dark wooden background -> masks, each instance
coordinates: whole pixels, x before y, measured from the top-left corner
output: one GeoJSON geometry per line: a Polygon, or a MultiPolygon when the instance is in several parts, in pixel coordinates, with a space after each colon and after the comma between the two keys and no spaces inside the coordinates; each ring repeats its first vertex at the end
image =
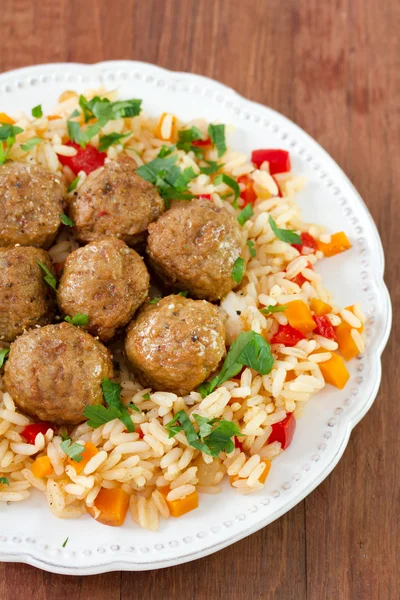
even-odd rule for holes
{"type": "MultiPolygon", "coordinates": [[[[68,61],[88,63],[111,59],[135,59],[155,63],[170,69],[200,73],[222,81],[249,98],[267,104],[291,118],[318,140],[343,168],[367,202],[381,233],[386,254],[386,280],[390,287],[394,306],[399,298],[399,286],[400,148],[400,3],[391,0],[1,0],[0,72],[37,63],[68,61]]],[[[385,352],[382,386],[372,409],[354,431],[342,461],[324,483],[292,511],[263,530],[229,548],[197,562],[160,571],[137,573],[116,573],[76,578],[49,574],[24,565],[0,564],[0,598],[4,600],[21,598],[123,600],[131,599],[284,600],[395,600],[400,598],[400,510],[400,422],[398,366],[395,356],[395,339],[399,340],[399,319],[395,319],[391,340],[385,352]]]]}

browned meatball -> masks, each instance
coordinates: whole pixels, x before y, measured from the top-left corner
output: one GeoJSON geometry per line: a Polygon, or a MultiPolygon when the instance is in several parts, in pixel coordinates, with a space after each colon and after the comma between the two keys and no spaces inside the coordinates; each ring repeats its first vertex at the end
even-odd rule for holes
{"type": "Polygon", "coordinates": [[[127,356],[142,383],[150,386],[155,390],[174,392],[179,395],[187,394],[208,378],[217,368],[225,353],[225,335],[224,326],[218,308],[203,300],[193,300],[177,295],[172,295],[164,298],[154,305],[149,304],[140,312],[138,318],[129,325],[125,346],[127,356]]]}
{"type": "Polygon", "coordinates": [[[89,175],[79,190],[71,205],[71,216],[75,223],[75,228],[78,239],[86,243],[112,235],[121,239],[131,246],[142,242],[149,224],[160,216],[164,210],[164,202],[154,186],[135,173],[136,164],[134,160],[127,156],[122,156],[117,161],[109,162],[89,175]]]}
{"type": "Polygon", "coordinates": [[[64,322],[57,325],[50,325],[30,332],[18,338],[11,346],[4,377],[5,386],[15,402],[22,411],[38,419],[55,423],[75,424],[84,420],[84,410],[86,406],[101,404],[103,400],[101,384],[103,378],[113,378],[113,368],[111,358],[106,348],[85,331],[64,322]]]}
{"type": "Polygon", "coordinates": [[[108,237],[91,243],[74,251],[67,259],[58,290],[58,302],[61,309],[64,313],[72,317],[80,312],[89,316],[89,320],[87,328],[93,335],[98,335],[104,342],[113,337],[117,329],[124,326],[128,323],[139,306],[144,302],[147,297],[149,285],[149,275],[143,260],[135,251],[127,246],[124,242],[112,237],[108,237]]]}
{"type": "Polygon", "coordinates": [[[207,200],[197,199],[190,202],[180,202],[162,216],[157,222],[150,225],[147,246],[147,253],[155,270],[166,283],[178,289],[187,290],[196,297],[217,301],[238,285],[232,278],[232,266],[243,251],[243,239],[238,222],[225,208],[219,208],[207,200]]]}
{"type": "Polygon", "coordinates": [[[60,177],[49,172],[39,166],[16,162],[9,162],[0,166],[0,246],[10,246],[16,244],[27,245],[48,248],[54,239],[61,224],[60,217],[64,210],[64,196],[65,190],[60,177]]]}
{"type": "Polygon", "coordinates": [[[46,325],[52,321],[55,311],[55,294],[51,287],[44,281],[45,274],[37,262],[41,262],[53,273],[52,262],[47,252],[39,248],[19,246],[21,247],[0,248],[0,339],[10,342],[26,330],[37,325],[46,325]]]}

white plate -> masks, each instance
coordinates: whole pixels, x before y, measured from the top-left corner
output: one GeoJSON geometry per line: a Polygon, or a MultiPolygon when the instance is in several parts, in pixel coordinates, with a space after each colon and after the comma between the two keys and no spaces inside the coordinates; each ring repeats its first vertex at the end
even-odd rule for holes
{"type": "Polygon", "coordinates": [[[351,251],[319,263],[326,286],[334,292],[337,302],[343,305],[359,301],[368,317],[366,329],[368,344],[364,357],[349,363],[351,378],[343,392],[328,386],[308,403],[304,417],[298,421],[296,434],[290,447],[274,462],[264,490],[256,495],[239,496],[227,484],[222,494],[215,496],[202,495],[199,509],[181,518],[164,521],[158,533],[150,533],[138,527],[128,518],[122,529],[102,526],[88,516],[75,520],[60,520],[50,514],[42,495],[36,494],[27,502],[0,506],[0,560],[25,562],[52,572],[81,575],[117,570],[144,570],[171,566],[205,556],[233,543],[267,525],[295,506],[329,474],[344,452],[351,430],[368,411],[377,393],[381,376],[380,357],[389,335],[391,320],[390,299],[383,280],[384,258],[378,232],[364,203],[343,172],[321,147],[297,126],[273,110],[246,100],[224,85],[197,75],[170,72],[148,64],[119,60],[95,65],[57,64],[30,67],[0,75],[0,110],[12,113],[20,109],[30,111],[33,106],[42,103],[46,111],[51,109],[64,89],[82,90],[103,84],[108,88],[118,88],[122,97],[142,97],[145,111],[151,115],[170,110],[185,119],[203,116],[209,120],[219,120],[237,126],[229,145],[244,151],[262,147],[282,147],[290,150],[294,171],[305,175],[309,182],[300,199],[305,219],[328,225],[332,231],[345,230],[353,243],[351,251]],[[61,545],[68,535],[70,540],[64,549],[61,545]]]}

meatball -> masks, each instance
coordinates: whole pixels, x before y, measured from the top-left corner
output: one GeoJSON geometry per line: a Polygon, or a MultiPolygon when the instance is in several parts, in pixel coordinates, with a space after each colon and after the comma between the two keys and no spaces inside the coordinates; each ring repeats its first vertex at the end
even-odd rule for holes
{"type": "Polygon", "coordinates": [[[65,189],[59,176],[55,175],[39,166],[16,162],[9,162],[0,166],[0,246],[10,246],[16,244],[48,248],[53,241],[61,224],[60,216],[64,210],[64,199],[65,189]]]}
{"type": "Polygon", "coordinates": [[[85,419],[84,410],[86,406],[101,404],[103,400],[101,384],[103,378],[112,378],[113,374],[112,360],[106,348],[85,331],[64,322],[57,325],[50,325],[32,331],[18,338],[11,346],[8,360],[5,367],[4,381],[6,389],[22,411],[38,419],[55,423],[76,424],[85,419]]]}
{"type": "Polygon", "coordinates": [[[143,260],[135,251],[127,246],[123,241],[112,237],[96,241],[76,250],[68,256],[58,290],[58,304],[64,313],[71,316],[81,313],[88,315],[89,319],[87,329],[94,335],[98,335],[104,342],[113,337],[117,329],[126,325],[131,319],[134,313],[147,297],[149,285],[149,275],[143,260]]]}
{"type": "Polygon", "coordinates": [[[213,301],[221,298],[238,285],[232,278],[233,265],[242,252],[244,242],[238,221],[224,208],[219,208],[207,200],[197,199],[190,202],[180,202],[162,216],[157,222],[150,225],[147,246],[147,252],[152,265],[158,275],[169,285],[177,289],[189,291],[191,295],[213,301]]]}
{"type": "Polygon", "coordinates": [[[217,368],[225,353],[225,332],[219,309],[206,301],[189,299],[178,295],[172,295],[162,299],[155,305],[150,304],[141,310],[138,317],[128,328],[125,346],[126,354],[143,385],[150,385],[154,390],[169,391],[181,395],[186,395],[209,377],[217,368]]]}
{"type": "Polygon", "coordinates": [[[47,252],[41,248],[17,246],[9,248],[0,248],[0,339],[10,342],[26,330],[37,325],[45,325],[51,322],[55,313],[55,293],[44,280],[45,274],[37,262],[41,262],[52,272],[52,262],[47,252]]]}
{"type": "Polygon", "coordinates": [[[112,235],[121,239],[131,246],[138,244],[145,240],[145,233],[149,224],[160,216],[164,210],[164,202],[154,186],[135,173],[136,164],[134,160],[127,156],[122,156],[117,161],[109,162],[89,175],[80,188],[71,205],[71,216],[75,223],[76,235],[80,241],[86,243],[112,235]]]}

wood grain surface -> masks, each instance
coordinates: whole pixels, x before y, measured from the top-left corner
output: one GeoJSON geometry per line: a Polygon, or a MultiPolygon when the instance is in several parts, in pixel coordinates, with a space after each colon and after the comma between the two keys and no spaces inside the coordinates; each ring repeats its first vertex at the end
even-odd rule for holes
{"type": "MultiPolygon", "coordinates": [[[[93,62],[110,59],[138,59],[173,69],[200,73],[222,81],[249,98],[268,105],[288,116],[314,137],[345,170],[365,200],[380,230],[386,254],[386,276],[395,309],[399,299],[400,149],[400,3],[393,0],[60,0],[1,0],[0,72],[37,63],[64,61],[93,62]]],[[[400,520],[398,516],[400,493],[400,422],[398,366],[395,356],[395,339],[399,340],[399,320],[395,315],[391,339],[384,355],[382,385],[375,404],[355,430],[342,460],[324,483],[292,511],[263,530],[217,554],[180,567],[145,573],[112,573],[90,577],[67,577],[49,574],[24,565],[6,564],[0,565],[0,596],[2,600],[28,599],[43,600],[84,598],[102,600],[169,599],[380,600],[400,599],[400,520]]]]}

